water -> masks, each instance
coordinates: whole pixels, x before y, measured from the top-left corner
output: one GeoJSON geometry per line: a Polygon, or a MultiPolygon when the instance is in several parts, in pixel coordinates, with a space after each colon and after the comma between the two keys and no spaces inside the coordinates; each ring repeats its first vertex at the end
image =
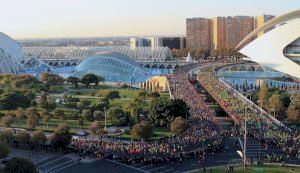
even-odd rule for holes
{"type": "Polygon", "coordinates": [[[284,86],[290,86],[295,84],[291,82],[285,82],[279,81],[273,78],[281,78],[284,76],[283,74],[279,72],[267,71],[262,72],[256,71],[221,71],[219,74],[222,80],[229,84],[234,85],[238,85],[240,86],[247,83],[249,85],[258,86],[262,84],[263,82],[273,86],[280,87],[283,85],[284,86]]]}

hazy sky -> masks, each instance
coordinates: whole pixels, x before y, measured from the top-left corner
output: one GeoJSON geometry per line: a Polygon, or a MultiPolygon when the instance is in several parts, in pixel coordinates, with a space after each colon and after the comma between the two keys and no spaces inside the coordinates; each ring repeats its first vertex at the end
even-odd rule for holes
{"type": "Polygon", "coordinates": [[[42,38],[65,37],[121,36],[142,35],[185,35],[185,19],[189,17],[207,17],[237,15],[253,15],[270,14],[279,15],[300,8],[300,0],[0,0],[1,5],[0,16],[0,31],[5,33],[16,39],[25,38],[42,38]]]}

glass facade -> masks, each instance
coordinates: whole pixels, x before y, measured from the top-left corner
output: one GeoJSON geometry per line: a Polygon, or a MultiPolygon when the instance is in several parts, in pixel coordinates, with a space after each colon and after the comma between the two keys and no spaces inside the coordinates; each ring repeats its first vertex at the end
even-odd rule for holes
{"type": "Polygon", "coordinates": [[[113,52],[102,52],[88,58],[81,63],[75,70],[75,76],[80,77],[90,73],[95,74],[99,76],[104,77],[106,82],[114,82],[131,83],[135,83],[144,81],[150,77],[148,71],[145,69],[132,59],[126,55],[113,52]]]}

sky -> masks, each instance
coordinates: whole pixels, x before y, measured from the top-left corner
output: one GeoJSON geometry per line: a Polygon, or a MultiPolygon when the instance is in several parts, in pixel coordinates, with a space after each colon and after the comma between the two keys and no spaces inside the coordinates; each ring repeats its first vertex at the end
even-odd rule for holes
{"type": "Polygon", "coordinates": [[[186,26],[185,25],[186,18],[197,17],[208,17],[223,16],[246,15],[255,16],[265,14],[279,15],[294,10],[300,9],[300,0],[0,0],[1,5],[0,16],[0,32],[5,33],[15,39],[36,38],[100,37],[121,36],[139,36],[162,35],[185,35],[186,26]]]}

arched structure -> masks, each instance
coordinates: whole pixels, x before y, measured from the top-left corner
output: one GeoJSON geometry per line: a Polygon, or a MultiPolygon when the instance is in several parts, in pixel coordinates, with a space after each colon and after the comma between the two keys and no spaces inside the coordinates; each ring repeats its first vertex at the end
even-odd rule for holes
{"type": "Polygon", "coordinates": [[[114,47],[23,47],[22,52],[24,57],[38,57],[42,60],[48,63],[50,61],[74,61],[81,62],[87,58],[94,55],[98,52],[105,51],[115,52],[120,53],[126,55],[131,58],[138,62],[162,62],[169,61],[173,59],[172,54],[170,49],[166,47],[159,47],[155,48],[145,47],[138,47],[134,49],[124,46],[116,46],[114,47]]]}
{"type": "Polygon", "coordinates": [[[21,53],[21,48],[17,42],[16,42],[8,36],[3,33],[0,32],[0,73],[14,73],[16,74],[24,72],[24,70],[22,67],[20,63],[21,53]]]}
{"type": "MultiPolygon", "coordinates": [[[[270,21],[265,24],[261,27],[257,29],[247,36],[244,41],[242,41],[240,45],[242,45],[252,38],[253,35],[263,30],[267,29],[276,25],[280,24],[279,26],[251,42],[239,51],[249,57],[251,61],[257,62],[258,63],[265,67],[271,68],[289,75],[300,79],[300,65],[294,60],[300,59],[300,55],[296,51],[296,57],[292,58],[286,55],[285,49],[292,43],[297,43],[297,41],[300,37],[300,30],[299,32],[300,24],[300,10],[281,16],[270,21]]],[[[296,45],[291,48],[299,50],[300,49],[300,45],[296,45]]]]}
{"type": "Polygon", "coordinates": [[[105,78],[105,81],[111,82],[134,83],[142,82],[146,80],[149,76],[148,71],[141,66],[131,58],[125,55],[119,53],[111,52],[100,52],[95,55],[88,58],[83,61],[75,70],[75,76],[80,77],[84,76],[84,75],[92,73],[105,78]]]}
{"type": "Polygon", "coordinates": [[[244,45],[248,43],[261,32],[269,29],[274,26],[285,22],[288,21],[295,19],[300,17],[300,10],[296,10],[296,11],[291,12],[278,17],[271,20],[267,22],[260,27],[258,28],[253,31],[248,35],[237,45],[236,49],[239,49],[244,45]]]}

